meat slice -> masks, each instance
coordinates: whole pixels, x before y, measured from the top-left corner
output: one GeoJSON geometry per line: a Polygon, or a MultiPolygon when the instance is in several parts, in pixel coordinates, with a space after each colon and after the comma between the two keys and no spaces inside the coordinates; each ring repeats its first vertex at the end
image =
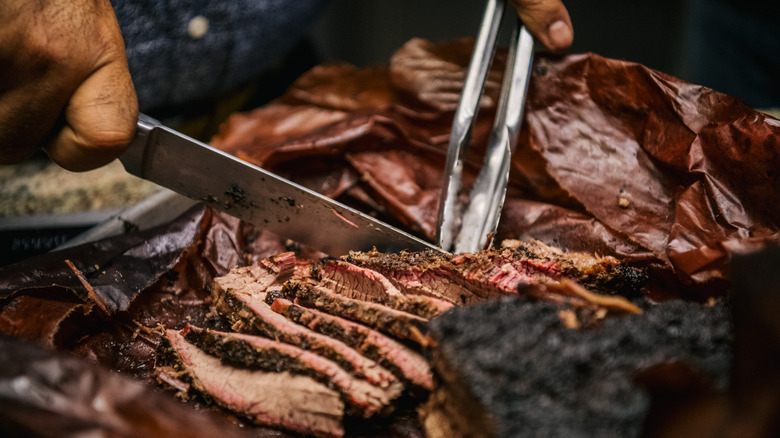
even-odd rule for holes
{"type": "Polygon", "coordinates": [[[349,345],[367,357],[372,359],[398,376],[409,386],[410,392],[424,394],[431,390],[433,385],[431,369],[428,362],[421,354],[377,331],[360,324],[310,308],[303,307],[283,298],[277,298],[272,300],[271,309],[293,321],[325,335],[335,338],[349,345]]]}
{"type": "Polygon", "coordinates": [[[274,284],[281,284],[295,273],[296,267],[296,258],[293,252],[285,252],[276,256],[270,257],[259,262],[258,266],[244,267],[233,268],[228,274],[214,278],[214,287],[225,290],[230,289],[241,290],[247,293],[262,293],[274,284]]]}
{"type": "Polygon", "coordinates": [[[575,281],[590,289],[608,293],[618,293],[622,295],[637,295],[648,279],[645,272],[639,269],[625,265],[615,258],[608,256],[602,257],[580,252],[568,252],[545,244],[540,241],[531,239],[522,241],[518,240],[505,240],[502,245],[501,257],[508,258],[512,260],[528,260],[534,267],[547,262],[555,262],[555,270],[564,277],[575,281]]]}
{"type": "Polygon", "coordinates": [[[258,334],[311,351],[332,360],[351,373],[389,391],[400,393],[403,386],[393,374],[340,341],[317,333],[305,327],[299,325],[272,311],[269,305],[264,302],[266,291],[254,284],[245,285],[245,279],[228,278],[223,277],[214,280],[212,295],[215,310],[233,324],[234,330],[251,334],[258,334]]]}
{"type": "Polygon", "coordinates": [[[388,254],[372,251],[368,252],[351,252],[345,261],[374,270],[382,274],[387,278],[399,289],[406,294],[411,294],[431,296],[455,304],[471,304],[482,301],[488,298],[496,298],[506,295],[500,291],[479,282],[473,282],[469,283],[451,260],[452,256],[432,251],[410,253],[388,254]]]}
{"type": "Polygon", "coordinates": [[[344,260],[330,258],[321,261],[312,272],[312,276],[319,280],[322,284],[338,293],[354,299],[374,302],[428,319],[435,317],[453,307],[452,303],[434,297],[422,295],[404,295],[383,275],[373,270],[357,266],[344,260]]]}
{"type": "Polygon", "coordinates": [[[396,310],[383,305],[349,298],[322,286],[294,280],[284,283],[283,292],[285,296],[304,306],[316,308],[327,313],[362,323],[397,338],[410,340],[424,346],[430,344],[427,336],[428,328],[428,320],[412,314],[396,310]]]}
{"type": "Polygon", "coordinates": [[[597,257],[582,253],[568,253],[545,245],[540,242],[506,241],[507,246],[499,249],[492,248],[473,254],[462,254],[454,256],[431,251],[415,253],[385,254],[374,251],[368,252],[352,252],[345,260],[351,263],[380,272],[404,293],[421,294],[438,297],[456,304],[471,304],[491,298],[517,294],[519,287],[543,283],[557,282],[563,279],[568,279],[599,290],[630,295],[636,294],[644,283],[646,277],[642,271],[623,265],[612,257],[597,257]]]}
{"type": "Polygon", "coordinates": [[[384,411],[389,411],[391,401],[397,394],[390,392],[351,375],[332,361],[318,355],[291,345],[256,336],[237,333],[230,333],[188,326],[181,332],[187,341],[197,346],[208,353],[221,359],[223,363],[241,367],[273,372],[286,371],[296,375],[306,375],[340,393],[343,401],[350,407],[350,413],[367,418],[384,411]]]}
{"type": "Polygon", "coordinates": [[[179,374],[186,377],[190,387],[208,399],[257,423],[287,429],[303,434],[321,437],[336,437],[344,435],[342,421],[344,406],[338,393],[309,377],[288,372],[269,372],[236,368],[222,364],[219,359],[206,353],[187,341],[177,330],[167,330],[163,339],[161,355],[170,363],[179,374]]]}

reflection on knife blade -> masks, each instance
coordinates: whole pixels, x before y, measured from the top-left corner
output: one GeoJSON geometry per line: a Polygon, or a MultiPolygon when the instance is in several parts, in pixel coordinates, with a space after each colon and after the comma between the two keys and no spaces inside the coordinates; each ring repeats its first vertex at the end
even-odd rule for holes
{"type": "Polygon", "coordinates": [[[410,250],[439,249],[433,245],[351,208],[260,168],[168,128],[148,116],[140,115],[137,135],[120,159],[128,172],[156,183],[266,229],[282,237],[312,246],[333,256],[345,254],[350,250],[367,251],[375,247],[382,252],[397,252],[405,249],[410,250]]]}

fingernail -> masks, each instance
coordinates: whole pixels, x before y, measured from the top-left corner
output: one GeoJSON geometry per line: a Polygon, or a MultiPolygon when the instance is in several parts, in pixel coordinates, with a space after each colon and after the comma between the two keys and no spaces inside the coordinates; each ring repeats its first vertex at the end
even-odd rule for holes
{"type": "Polygon", "coordinates": [[[551,24],[548,28],[548,36],[551,43],[556,49],[561,50],[571,46],[573,39],[573,34],[571,28],[563,21],[559,20],[551,24]]]}

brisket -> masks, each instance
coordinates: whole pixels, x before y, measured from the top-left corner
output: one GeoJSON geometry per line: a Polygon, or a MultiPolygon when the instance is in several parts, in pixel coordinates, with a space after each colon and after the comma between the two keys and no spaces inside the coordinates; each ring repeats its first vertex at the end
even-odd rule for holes
{"type": "Polygon", "coordinates": [[[312,276],[319,280],[322,284],[338,293],[354,299],[374,302],[427,319],[433,318],[453,307],[452,303],[434,297],[421,295],[404,295],[383,275],[373,270],[357,266],[344,260],[329,258],[321,261],[312,272],[312,276]]]}
{"type": "Polygon", "coordinates": [[[727,304],[720,302],[712,306],[676,301],[670,301],[647,307],[643,313],[607,318],[585,330],[572,330],[560,313],[570,309],[565,306],[521,297],[498,300],[466,308],[458,308],[432,321],[430,330],[438,343],[433,355],[434,372],[439,383],[422,411],[422,417],[428,438],[456,437],[640,436],[650,405],[646,390],[637,383],[638,373],[657,364],[677,363],[687,367],[720,389],[726,388],[729,377],[731,331],[727,304]]]}
{"type": "Polygon", "coordinates": [[[457,304],[472,304],[485,299],[517,294],[518,288],[535,284],[557,282],[563,279],[568,279],[602,291],[632,295],[640,289],[646,278],[642,271],[622,264],[612,257],[597,257],[582,253],[569,253],[545,245],[537,241],[506,241],[506,247],[498,249],[491,248],[474,254],[449,255],[431,251],[415,253],[385,254],[374,251],[368,252],[352,252],[345,260],[350,263],[377,271],[385,276],[402,292],[435,296],[457,304]]]}
{"type": "Polygon", "coordinates": [[[284,283],[283,292],[285,296],[304,306],[316,308],[327,313],[361,323],[398,338],[409,340],[424,346],[428,345],[429,341],[427,334],[428,320],[412,314],[396,310],[380,304],[349,298],[322,286],[294,280],[284,283]]]}
{"type": "Polygon", "coordinates": [[[230,289],[239,290],[249,294],[256,293],[261,293],[275,284],[281,284],[293,275],[296,269],[296,259],[294,253],[290,252],[286,252],[281,254],[261,260],[258,266],[233,268],[228,274],[214,278],[214,287],[224,290],[230,289]]]}
{"type": "MultiPolygon", "coordinates": [[[[561,251],[536,242],[507,241],[503,248],[458,255],[430,252],[390,254],[354,252],[342,259],[323,259],[315,263],[298,262],[291,252],[260,261],[257,267],[237,268],[213,281],[212,298],[214,310],[232,324],[237,334],[192,328],[185,332],[187,340],[230,365],[248,371],[307,377],[336,392],[351,415],[367,418],[392,410],[405,385],[412,397],[431,396],[422,411],[428,434],[442,436],[464,432],[499,436],[515,427],[501,405],[491,405],[480,397],[484,394],[505,394],[504,385],[514,377],[500,376],[494,388],[476,389],[472,383],[483,381],[461,371],[461,361],[468,360],[467,352],[450,361],[445,347],[437,347],[429,332],[430,320],[448,319],[456,306],[510,296],[525,296],[524,300],[542,300],[541,306],[558,306],[554,321],[568,329],[601,327],[608,312],[641,313],[640,309],[624,298],[595,294],[583,287],[602,289],[619,284],[623,291],[641,284],[642,272],[619,264],[617,260],[561,251]],[[436,347],[438,380],[434,378],[430,363],[414,347],[436,347]]],[[[495,332],[493,315],[482,315],[486,325],[473,330],[480,332],[495,332]]],[[[489,362],[485,369],[501,372],[503,364],[489,362]]],[[[500,347],[493,347],[496,359],[507,356],[500,347]]],[[[178,382],[170,373],[158,373],[170,382],[178,382]]],[[[449,333],[438,332],[439,339],[450,341],[449,333]]],[[[181,389],[191,383],[179,383],[181,389]]]]}
{"type": "Polygon", "coordinates": [[[297,375],[306,375],[340,393],[344,402],[350,407],[350,413],[367,418],[384,411],[390,411],[390,402],[400,394],[394,387],[381,388],[351,375],[332,361],[318,355],[291,345],[256,336],[236,333],[228,333],[189,326],[181,332],[186,340],[208,353],[221,359],[223,363],[240,367],[272,372],[287,372],[297,375]]]}
{"type": "MultiPolygon", "coordinates": [[[[433,251],[415,252],[403,252],[399,254],[388,254],[371,251],[369,252],[351,252],[346,260],[351,263],[374,270],[384,275],[399,289],[404,293],[431,296],[459,305],[476,303],[489,298],[497,298],[507,294],[478,279],[469,280],[461,268],[452,261],[453,256],[433,251]]],[[[489,273],[495,266],[490,265],[486,267],[489,273]]],[[[499,274],[505,273],[499,269],[499,274]]]]}
{"type": "Polygon", "coordinates": [[[511,252],[502,252],[502,256],[515,260],[535,260],[543,262],[554,261],[556,265],[555,269],[565,277],[575,281],[590,289],[608,293],[618,293],[625,296],[637,295],[648,279],[644,271],[624,264],[615,258],[608,256],[601,257],[581,252],[568,252],[545,244],[537,240],[532,239],[528,240],[506,240],[502,242],[502,248],[511,252]]]}
{"type": "Polygon", "coordinates": [[[345,260],[350,263],[376,271],[380,273],[390,280],[393,285],[406,294],[415,294],[435,297],[454,304],[461,304],[479,301],[470,290],[464,288],[449,278],[449,269],[438,269],[437,266],[444,264],[449,265],[449,256],[432,251],[412,253],[403,252],[396,255],[390,255],[374,251],[368,252],[351,252],[345,260]],[[442,271],[439,275],[437,271],[442,271]]]}
{"type": "Polygon", "coordinates": [[[392,372],[401,379],[409,386],[412,393],[423,394],[431,390],[433,385],[431,370],[428,361],[421,355],[408,347],[377,331],[360,324],[335,316],[295,304],[285,298],[277,298],[272,301],[271,309],[293,321],[325,335],[335,338],[345,343],[392,372]]]}
{"type": "Polygon", "coordinates": [[[320,334],[290,321],[286,318],[272,311],[269,305],[264,302],[266,292],[253,284],[245,285],[245,279],[237,278],[227,279],[226,277],[215,279],[212,294],[215,310],[233,324],[234,330],[251,334],[258,334],[317,353],[335,362],[358,377],[364,378],[373,384],[382,387],[402,386],[397,378],[391,373],[342,342],[320,334]]]}
{"type": "Polygon", "coordinates": [[[313,436],[325,437],[342,436],[343,430],[341,422],[344,408],[338,393],[309,377],[288,372],[270,372],[235,368],[222,364],[219,359],[204,352],[189,342],[176,330],[167,330],[161,345],[161,357],[173,365],[176,372],[188,380],[189,390],[194,390],[208,399],[257,423],[286,429],[313,436]]]}

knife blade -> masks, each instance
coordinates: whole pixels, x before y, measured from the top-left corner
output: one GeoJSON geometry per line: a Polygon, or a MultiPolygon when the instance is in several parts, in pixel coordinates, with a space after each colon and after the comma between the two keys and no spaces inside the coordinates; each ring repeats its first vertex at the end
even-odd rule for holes
{"type": "Polygon", "coordinates": [[[261,168],[216,149],[167,127],[147,115],[140,114],[136,136],[119,159],[128,172],[266,229],[280,237],[311,246],[333,256],[347,254],[350,250],[368,251],[374,248],[383,252],[416,251],[431,249],[441,251],[437,247],[394,227],[261,168]]]}

